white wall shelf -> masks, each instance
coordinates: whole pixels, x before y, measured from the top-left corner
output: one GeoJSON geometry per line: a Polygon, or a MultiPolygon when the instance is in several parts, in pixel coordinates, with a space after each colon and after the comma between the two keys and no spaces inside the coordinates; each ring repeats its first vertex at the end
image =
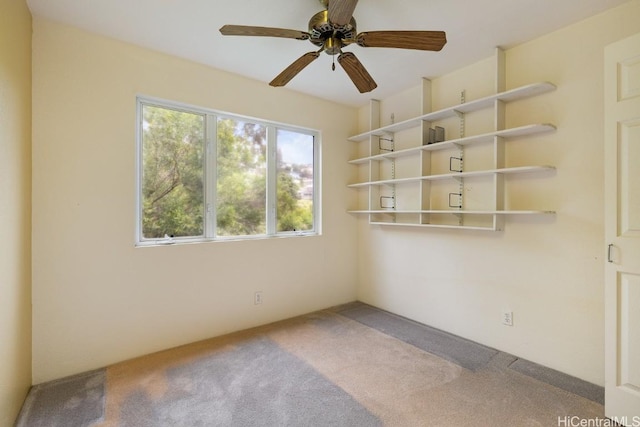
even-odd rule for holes
{"type": "MultiPolygon", "coordinates": [[[[360,157],[348,161],[360,170],[361,181],[347,185],[358,192],[359,206],[347,212],[367,216],[371,225],[383,225],[491,230],[502,230],[505,217],[512,215],[554,215],[554,211],[546,209],[508,209],[505,187],[506,177],[519,174],[555,171],[555,166],[506,165],[505,146],[511,140],[553,132],[557,128],[551,123],[532,124],[505,129],[506,104],[553,91],[557,86],[548,82],[535,83],[505,91],[505,53],[496,48],[496,67],[495,94],[466,102],[463,91],[460,104],[431,112],[431,81],[424,79],[422,89],[422,114],[411,119],[380,127],[380,102],[372,100],[370,104],[370,130],[347,139],[354,143],[368,142],[368,146],[359,148],[360,157]],[[466,114],[493,109],[493,131],[466,135],[466,114]],[[459,137],[438,142],[427,141],[434,126],[449,126],[449,134],[456,119],[459,120],[459,137]],[[396,133],[421,126],[421,135],[413,145],[404,133],[400,149],[396,150],[396,133]]],[[[481,113],[480,118],[486,123],[486,113],[481,113]]],[[[475,128],[483,128],[475,119],[475,128]]]]}
{"type": "Polygon", "coordinates": [[[546,132],[555,131],[556,127],[551,124],[533,124],[509,129],[501,130],[483,134],[461,138],[400,150],[392,152],[388,152],[371,156],[355,159],[349,161],[350,164],[364,164],[371,160],[378,161],[385,160],[414,155],[421,151],[432,151],[450,148],[455,145],[467,145],[475,143],[483,143],[492,142],[494,137],[511,138],[521,137],[546,132]]]}
{"type": "Polygon", "coordinates": [[[393,226],[397,226],[429,228],[459,229],[470,230],[487,230],[488,227],[482,226],[459,225],[441,224],[419,223],[398,223],[383,221],[378,222],[374,221],[370,221],[370,225],[393,226]]]}
{"type": "Polygon", "coordinates": [[[452,117],[456,117],[459,113],[467,113],[491,107],[494,105],[495,101],[509,102],[530,97],[555,90],[556,86],[548,82],[542,82],[528,85],[465,103],[454,106],[434,112],[430,112],[417,117],[393,124],[382,127],[357,135],[348,138],[349,141],[355,142],[368,140],[370,136],[383,136],[400,131],[420,126],[421,122],[432,122],[452,117]]]}
{"type": "Polygon", "coordinates": [[[396,179],[383,180],[350,184],[347,187],[354,188],[376,185],[394,185],[421,181],[426,180],[459,179],[469,177],[489,176],[496,174],[510,174],[536,172],[554,170],[556,168],[552,166],[523,166],[521,167],[503,168],[477,171],[463,172],[455,172],[443,174],[396,179]]]}
{"type": "Polygon", "coordinates": [[[483,211],[485,210],[404,210],[382,209],[380,210],[358,210],[348,211],[349,213],[358,214],[438,214],[449,214],[458,215],[462,214],[467,215],[520,215],[543,214],[553,214],[553,211],[531,210],[501,210],[503,211],[495,210],[491,211],[489,210],[483,211]]]}

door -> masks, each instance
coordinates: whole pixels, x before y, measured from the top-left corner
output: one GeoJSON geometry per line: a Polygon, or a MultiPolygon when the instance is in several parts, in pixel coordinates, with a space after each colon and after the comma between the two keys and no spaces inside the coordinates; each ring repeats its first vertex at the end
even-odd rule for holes
{"type": "Polygon", "coordinates": [[[605,233],[607,256],[605,271],[605,415],[625,425],[640,425],[640,33],[605,47],[605,233]]]}

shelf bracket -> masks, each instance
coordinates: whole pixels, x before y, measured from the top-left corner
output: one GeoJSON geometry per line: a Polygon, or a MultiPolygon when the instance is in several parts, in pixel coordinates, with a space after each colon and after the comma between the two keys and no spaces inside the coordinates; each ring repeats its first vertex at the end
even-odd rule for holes
{"type": "Polygon", "coordinates": [[[449,160],[449,170],[452,172],[463,172],[463,159],[464,158],[460,157],[451,156],[449,160]],[[460,163],[458,163],[458,168],[454,168],[453,163],[454,160],[456,160],[460,163]]]}
{"type": "Polygon", "coordinates": [[[395,196],[381,196],[380,199],[380,208],[383,209],[394,209],[396,208],[395,203],[395,196]]]}
{"type": "Polygon", "coordinates": [[[452,192],[454,193],[449,193],[449,200],[448,204],[450,208],[457,208],[461,209],[463,207],[462,204],[462,199],[463,195],[462,193],[458,193],[452,192]],[[454,198],[456,197],[458,198],[457,202],[459,202],[457,204],[452,201],[452,198],[454,198]]]}
{"type": "Polygon", "coordinates": [[[394,140],[393,138],[389,138],[379,137],[378,142],[379,147],[378,147],[380,151],[393,152],[395,148],[394,145],[394,140]],[[390,148],[387,148],[383,147],[383,145],[382,141],[389,142],[391,143],[390,148]]]}

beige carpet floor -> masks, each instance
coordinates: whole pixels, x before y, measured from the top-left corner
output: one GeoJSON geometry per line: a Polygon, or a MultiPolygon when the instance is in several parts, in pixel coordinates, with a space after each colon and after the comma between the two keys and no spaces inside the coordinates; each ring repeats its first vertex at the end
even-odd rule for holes
{"type": "MultiPolygon", "coordinates": [[[[59,409],[38,401],[37,392],[29,399],[17,426],[93,425],[102,427],[252,425],[432,426],[557,426],[566,417],[589,419],[603,418],[603,406],[599,403],[509,368],[517,358],[493,349],[470,369],[455,362],[455,357],[439,356],[347,316],[343,308],[326,310],[265,326],[169,350],[110,366],[96,374],[104,383],[101,409],[96,419],[74,415],[59,418],[59,409]]],[[[406,329],[421,326],[406,320],[406,329]]],[[[70,399],[52,405],[69,406],[70,399]]],[[[81,406],[83,399],[75,397],[75,406],[81,406]]],[[[91,378],[92,388],[98,380],[91,378]]],[[[350,306],[357,309],[363,305],[350,306]]]]}

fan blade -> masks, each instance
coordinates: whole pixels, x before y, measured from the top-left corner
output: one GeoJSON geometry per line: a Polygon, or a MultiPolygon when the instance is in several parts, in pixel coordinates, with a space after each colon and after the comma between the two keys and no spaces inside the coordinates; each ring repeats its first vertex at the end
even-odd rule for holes
{"type": "Polygon", "coordinates": [[[218,30],[224,35],[245,36],[259,36],[274,37],[289,38],[301,40],[308,40],[310,36],[309,33],[302,31],[278,28],[252,26],[230,25],[225,25],[218,30]]]}
{"type": "Polygon", "coordinates": [[[277,76],[269,83],[271,86],[278,87],[286,85],[287,83],[301,71],[312,62],[320,56],[319,52],[308,52],[299,58],[290,65],[277,76]]]}
{"type": "Polygon", "coordinates": [[[446,33],[442,31],[373,31],[369,32],[364,32],[357,35],[356,40],[357,44],[363,47],[381,47],[437,51],[441,50],[446,43],[446,33]]]}
{"type": "Polygon", "coordinates": [[[336,25],[345,25],[350,23],[352,17],[357,4],[359,0],[329,0],[328,9],[328,17],[330,22],[336,25]]]}
{"type": "Polygon", "coordinates": [[[361,93],[369,92],[376,88],[377,84],[354,54],[350,52],[339,54],[338,61],[360,92],[361,93]]]}

